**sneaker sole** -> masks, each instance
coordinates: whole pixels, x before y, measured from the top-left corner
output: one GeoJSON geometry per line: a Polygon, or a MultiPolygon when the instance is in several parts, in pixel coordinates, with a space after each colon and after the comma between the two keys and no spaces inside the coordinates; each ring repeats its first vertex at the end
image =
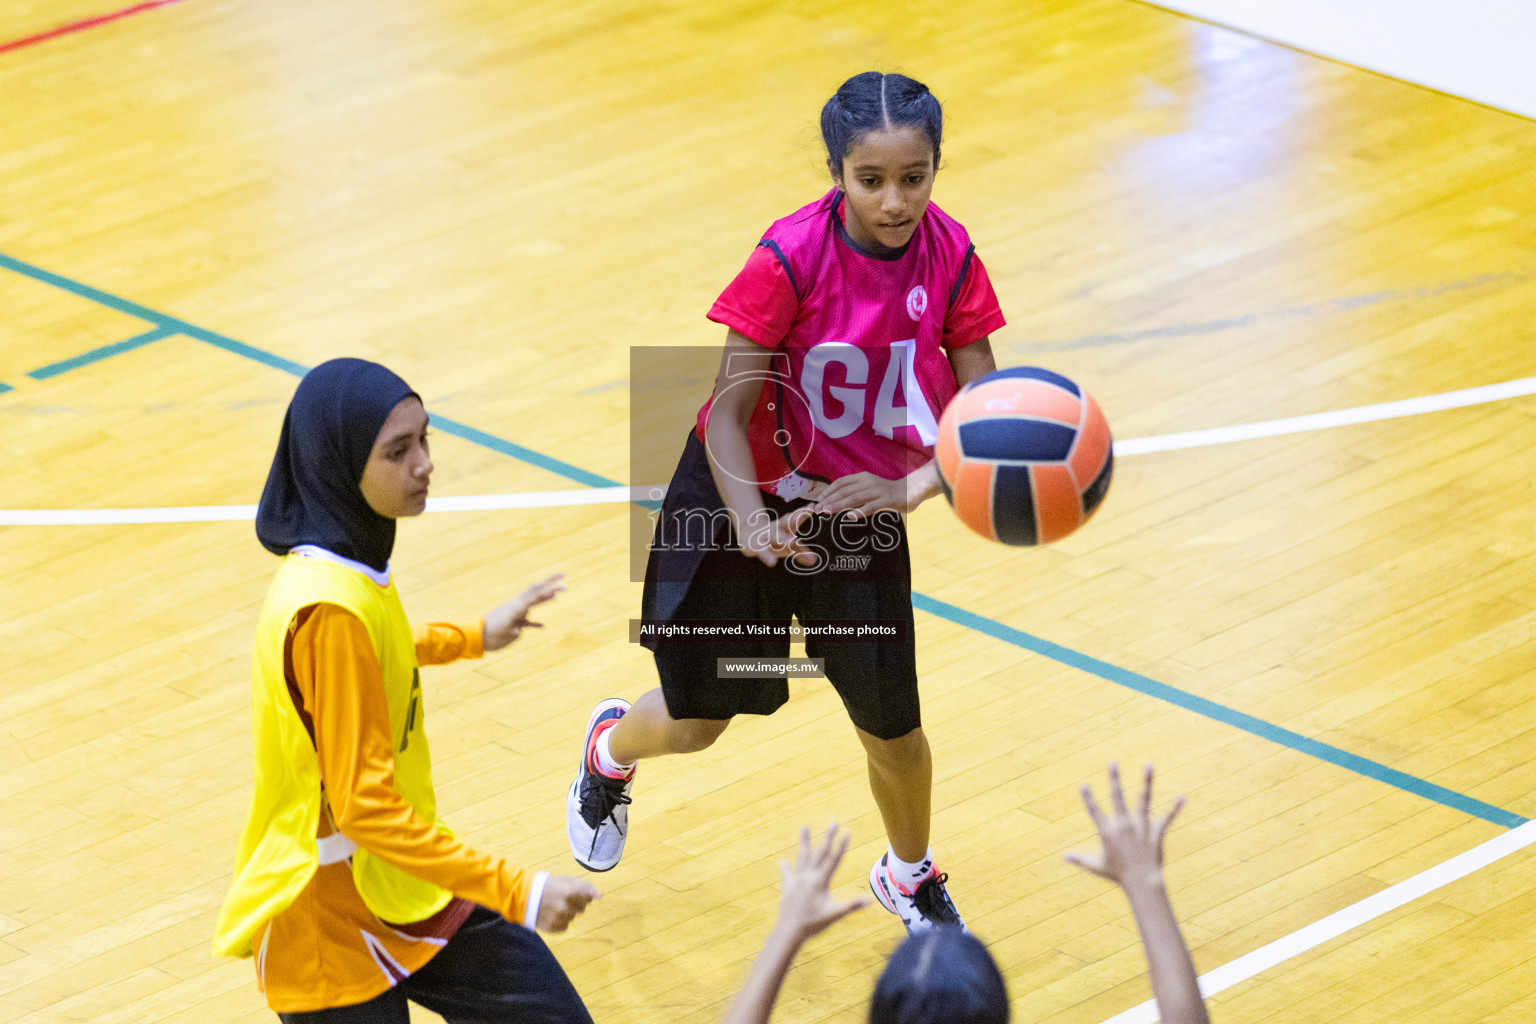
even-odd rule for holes
{"type": "MultiPolygon", "coordinates": [[[[609,698],[599,703],[591,713],[585,730],[581,756],[578,766],[578,775],[568,791],[568,817],[571,813],[571,803],[577,800],[582,776],[587,770],[586,763],[587,751],[591,743],[592,732],[599,719],[608,711],[617,708],[629,709],[632,705],[621,698],[609,698]]],[[[588,862],[575,843],[571,842],[568,831],[568,843],[574,860],[582,867],[595,873],[604,873],[616,867],[622,857],[622,850],[619,858],[604,866],[588,862]]]]}
{"type": "MultiPolygon", "coordinates": [[[[569,843],[573,858],[580,867],[595,873],[604,873],[610,871],[617,866],[622,856],[622,850],[620,857],[605,865],[589,862],[578,850],[574,843],[569,843]]],[[[568,816],[571,812],[571,805],[577,801],[580,782],[579,779],[573,783],[568,793],[568,816]]]]}

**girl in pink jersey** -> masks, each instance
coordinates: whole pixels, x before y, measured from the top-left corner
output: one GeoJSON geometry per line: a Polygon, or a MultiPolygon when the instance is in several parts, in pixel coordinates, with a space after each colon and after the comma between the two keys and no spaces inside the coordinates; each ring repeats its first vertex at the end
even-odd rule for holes
{"type": "Polygon", "coordinates": [[[717,659],[784,659],[792,615],[806,630],[806,654],[822,660],[866,750],[871,788],[889,837],[889,848],[870,870],[873,893],[911,929],[961,924],[928,846],[932,764],[919,713],[908,550],[903,515],[941,490],[933,455],[939,415],[958,387],[995,369],[988,336],[1004,323],[994,292],[964,228],[930,202],[942,136],[941,106],[924,85],[907,77],[870,72],[847,80],[823,109],[821,124],[834,188],[820,199],[773,224],[708,316],[729,329],[714,393],[701,410],[664,501],[648,563],[642,615],[649,625],[705,623],[731,631],[702,643],[686,637],[648,638],[662,684],[636,701],[604,700],[589,719],[579,771],[568,797],[568,830],[574,856],[590,870],[609,870],[622,856],[634,768],[639,758],[700,750],[714,742],[737,713],[770,714],[789,697],[785,677],[723,677],[717,659]]]}

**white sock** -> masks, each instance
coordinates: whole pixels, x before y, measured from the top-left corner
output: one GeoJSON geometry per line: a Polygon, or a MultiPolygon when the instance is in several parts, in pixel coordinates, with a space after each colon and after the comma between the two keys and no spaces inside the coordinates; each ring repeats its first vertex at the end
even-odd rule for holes
{"type": "Polygon", "coordinates": [[[933,871],[933,858],[931,847],[926,851],[922,860],[917,863],[911,863],[901,860],[892,848],[888,846],[887,865],[893,877],[904,889],[912,890],[933,871]]]}
{"type": "Polygon", "coordinates": [[[617,778],[625,778],[632,774],[635,767],[635,763],[621,764],[614,759],[610,750],[610,738],[613,727],[609,727],[601,732],[596,741],[596,751],[599,770],[606,775],[617,778]]]}

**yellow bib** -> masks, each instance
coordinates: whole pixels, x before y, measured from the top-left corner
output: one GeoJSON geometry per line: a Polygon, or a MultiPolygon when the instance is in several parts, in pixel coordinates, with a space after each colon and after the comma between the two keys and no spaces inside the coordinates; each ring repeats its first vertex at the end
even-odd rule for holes
{"type": "MultiPolygon", "coordinates": [[[[316,832],[323,798],[317,753],[289,694],[284,673],[284,649],[290,623],[303,607],[320,603],[337,605],[364,623],[382,668],[394,753],[395,788],[428,822],[437,820],[413,635],[394,585],[380,586],[360,571],[321,558],[286,556],[271,585],[258,622],[252,667],[255,770],[255,786],[249,814],[237,855],[233,883],[222,907],[215,934],[214,952],[236,957],[251,957],[254,933],[293,902],[319,867],[316,832]]],[[[407,924],[430,917],[449,902],[452,894],[358,849],[351,858],[354,884],[369,909],[383,921],[407,924]]]]}

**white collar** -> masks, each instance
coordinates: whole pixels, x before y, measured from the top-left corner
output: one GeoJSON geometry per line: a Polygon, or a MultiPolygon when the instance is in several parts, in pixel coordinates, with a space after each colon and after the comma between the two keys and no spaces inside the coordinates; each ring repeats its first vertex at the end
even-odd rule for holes
{"type": "Polygon", "coordinates": [[[390,584],[390,568],[387,562],[385,569],[381,572],[361,562],[341,556],[327,549],[311,544],[303,544],[290,549],[289,554],[309,558],[321,559],[362,573],[379,586],[387,588],[390,584]]]}

